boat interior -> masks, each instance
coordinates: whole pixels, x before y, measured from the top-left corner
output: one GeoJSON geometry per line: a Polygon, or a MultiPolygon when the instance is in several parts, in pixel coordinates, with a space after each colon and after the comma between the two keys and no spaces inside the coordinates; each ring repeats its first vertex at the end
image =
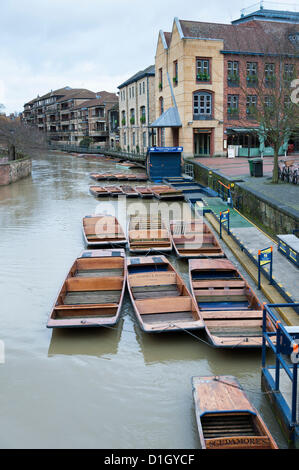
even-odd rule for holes
{"type": "Polygon", "coordinates": [[[122,293],[125,273],[124,268],[124,257],[115,255],[110,257],[86,257],[78,258],[72,267],[68,276],[63,285],[56,303],[52,317],[56,319],[75,318],[82,316],[85,318],[97,316],[116,316],[122,293]]]}
{"type": "Polygon", "coordinates": [[[236,269],[232,268],[221,269],[191,270],[191,279],[194,296],[197,302],[206,325],[206,328],[212,336],[222,337],[236,337],[240,338],[246,336],[247,338],[261,336],[262,332],[262,319],[263,315],[262,308],[257,298],[245,281],[240,275],[236,269]]]}
{"type": "Polygon", "coordinates": [[[122,228],[114,216],[87,216],[83,218],[83,227],[86,238],[88,242],[93,243],[113,242],[118,243],[122,241],[126,241],[126,238],[122,228]]]}
{"type": "Polygon", "coordinates": [[[153,261],[148,263],[139,263],[137,258],[131,258],[131,263],[128,267],[128,272],[129,284],[136,307],[144,323],[155,323],[161,321],[167,321],[186,320],[190,321],[199,320],[199,316],[190,294],[185,285],[181,279],[168,263],[164,262],[161,257],[149,257],[153,261]]]}
{"type": "Polygon", "coordinates": [[[174,221],[170,223],[170,227],[174,245],[179,255],[187,257],[190,256],[223,257],[224,253],[215,237],[206,224],[199,220],[195,220],[187,223],[183,221],[174,221]]]}

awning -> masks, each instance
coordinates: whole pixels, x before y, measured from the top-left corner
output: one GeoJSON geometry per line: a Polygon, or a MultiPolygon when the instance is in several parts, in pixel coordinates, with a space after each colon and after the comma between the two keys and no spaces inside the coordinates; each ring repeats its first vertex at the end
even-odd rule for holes
{"type": "Polygon", "coordinates": [[[176,107],[171,107],[173,108],[170,108],[166,111],[153,122],[149,127],[159,128],[174,127],[182,127],[181,119],[180,118],[179,113],[176,107]]]}

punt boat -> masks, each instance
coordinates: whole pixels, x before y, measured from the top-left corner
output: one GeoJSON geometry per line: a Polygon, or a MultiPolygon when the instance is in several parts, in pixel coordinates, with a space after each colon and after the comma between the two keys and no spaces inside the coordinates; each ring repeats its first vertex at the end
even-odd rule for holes
{"type": "Polygon", "coordinates": [[[113,197],[114,196],[123,195],[123,192],[120,186],[112,185],[108,185],[110,186],[105,186],[105,188],[109,194],[109,195],[113,197]]]}
{"type": "Polygon", "coordinates": [[[200,442],[202,449],[226,449],[230,450],[235,449],[276,449],[278,448],[266,425],[258,412],[250,402],[236,378],[232,376],[193,377],[192,382],[193,396],[200,442]]]}
{"type": "Polygon", "coordinates": [[[127,284],[131,299],[138,322],[143,331],[147,332],[178,331],[184,329],[200,329],[204,328],[204,324],[200,315],[197,305],[182,279],[171,264],[169,262],[166,257],[162,256],[155,256],[133,257],[127,259],[127,273],[128,271],[127,284]]]}
{"type": "MultiPolygon", "coordinates": [[[[204,321],[207,334],[211,343],[216,347],[229,348],[254,348],[262,346],[262,338],[263,308],[256,295],[234,265],[227,259],[193,259],[189,260],[189,274],[190,284],[194,298],[197,302],[200,311],[204,321]]],[[[270,333],[275,331],[274,325],[268,317],[267,319],[267,328],[270,333]]]]}
{"type": "Polygon", "coordinates": [[[127,196],[125,197],[138,197],[139,195],[135,188],[129,185],[121,185],[120,188],[121,189],[123,194],[127,196]]]}
{"type": "Polygon", "coordinates": [[[126,282],[126,271],[125,252],[121,249],[116,250],[92,250],[84,251],[74,262],[59,292],[58,296],[48,320],[47,327],[52,328],[97,327],[114,325],[118,322],[124,294],[126,282]]]}
{"type": "Polygon", "coordinates": [[[172,244],[170,232],[162,220],[160,216],[145,216],[131,216],[129,220],[128,233],[129,250],[133,253],[167,252],[172,251],[172,244]]]}
{"type": "Polygon", "coordinates": [[[187,259],[188,258],[215,258],[224,257],[225,255],[215,236],[207,225],[200,219],[193,219],[187,222],[182,220],[174,220],[170,222],[170,229],[172,237],[173,246],[178,257],[187,259]]]}
{"type": "Polygon", "coordinates": [[[107,180],[111,178],[111,173],[91,173],[90,176],[93,179],[97,181],[107,180]]]}
{"type": "Polygon", "coordinates": [[[87,247],[97,247],[105,245],[123,245],[127,243],[127,239],[125,234],[123,230],[116,217],[109,215],[88,215],[83,218],[82,224],[84,240],[87,247]]]}
{"type": "Polygon", "coordinates": [[[106,197],[110,195],[110,194],[104,186],[90,186],[89,189],[90,193],[95,196],[98,197],[106,197]]]}
{"type": "Polygon", "coordinates": [[[150,187],[146,186],[136,186],[135,188],[139,195],[143,198],[152,198],[154,195],[150,187]]]}
{"type": "Polygon", "coordinates": [[[182,190],[173,188],[171,186],[167,185],[156,185],[151,187],[152,193],[153,191],[154,196],[160,200],[165,200],[182,199],[184,198],[184,194],[182,190]]]}

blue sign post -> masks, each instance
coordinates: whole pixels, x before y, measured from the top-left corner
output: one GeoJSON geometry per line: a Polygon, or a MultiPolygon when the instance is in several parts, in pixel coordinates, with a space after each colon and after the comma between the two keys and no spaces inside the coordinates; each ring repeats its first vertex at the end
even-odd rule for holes
{"type": "Polygon", "coordinates": [[[220,239],[222,239],[222,224],[227,223],[227,231],[229,235],[230,233],[230,229],[229,212],[229,208],[228,210],[221,212],[220,213],[220,239]]]}
{"type": "Polygon", "coordinates": [[[261,285],[261,268],[266,265],[270,263],[270,284],[272,284],[272,275],[273,255],[273,248],[272,246],[265,249],[261,250],[258,251],[258,289],[260,289],[261,285]]]}

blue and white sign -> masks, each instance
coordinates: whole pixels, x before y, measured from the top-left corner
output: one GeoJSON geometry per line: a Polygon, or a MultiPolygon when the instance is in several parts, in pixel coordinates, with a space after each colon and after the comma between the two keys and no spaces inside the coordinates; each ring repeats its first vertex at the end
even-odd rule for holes
{"type": "Polygon", "coordinates": [[[150,152],[163,152],[167,153],[174,152],[181,152],[183,151],[183,147],[149,147],[148,150],[150,152]]]}

